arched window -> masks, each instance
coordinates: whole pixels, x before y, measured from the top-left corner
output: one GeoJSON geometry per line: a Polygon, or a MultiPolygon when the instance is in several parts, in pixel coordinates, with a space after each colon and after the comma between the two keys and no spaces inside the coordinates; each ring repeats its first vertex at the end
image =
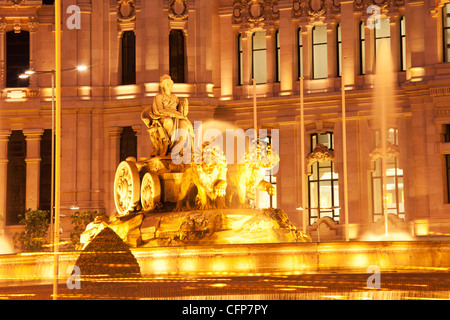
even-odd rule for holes
{"type": "Polygon", "coordinates": [[[6,222],[7,225],[18,225],[20,220],[19,215],[26,213],[26,164],[25,160],[26,156],[26,140],[22,130],[13,130],[8,143],[8,154],[7,177],[6,222]]]}
{"type": "Polygon", "coordinates": [[[135,33],[132,31],[125,31],[122,36],[122,45],[121,49],[122,53],[122,85],[136,84],[136,42],[135,33]]]}
{"type": "MultiPolygon", "coordinates": [[[[340,210],[339,205],[339,194],[338,175],[335,171],[334,164],[332,160],[327,161],[316,161],[311,166],[311,173],[308,178],[308,191],[309,197],[308,201],[309,211],[309,222],[311,226],[313,224],[319,219],[323,217],[329,217],[338,223],[340,210]]],[[[327,132],[328,133],[315,134],[311,135],[311,152],[315,152],[316,145],[322,145],[332,151],[334,148],[334,142],[333,133],[327,132]]]]}
{"type": "Polygon", "coordinates": [[[325,25],[319,25],[313,27],[312,34],[312,38],[313,60],[313,79],[323,79],[328,77],[327,56],[327,31],[325,25]]]}
{"type": "Polygon", "coordinates": [[[169,36],[169,40],[170,62],[169,60],[170,75],[172,79],[175,83],[185,83],[185,40],[184,35],[182,30],[176,29],[172,29],[169,36]]]}
{"type": "Polygon", "coordinates": [[[18,87],[29,87],[29,79],[20,79],[18,76],[28,70],[30,66],[30,41],[29,32],[22,30],[19,34],[13,31],[7,32],[6,37],[6,86],[11,88],[18,87]]]}
{"type": "Polygon", "coordinates": [[[253,61],[252,76],[256,81],[257,84],[262,84],[267,82],[267,71],[266,48],[266,36],[265,31],[257,31],[253,33],[252,42],[252,55],[253,61]]]}
{"type": "Polygon", "coordinates": [[[133,157],[137,158],[137,139],[136,132],[131,128],[133,127],[124,127],[120,138],[120,161],[124,161],[128,157],[133,157]]]}

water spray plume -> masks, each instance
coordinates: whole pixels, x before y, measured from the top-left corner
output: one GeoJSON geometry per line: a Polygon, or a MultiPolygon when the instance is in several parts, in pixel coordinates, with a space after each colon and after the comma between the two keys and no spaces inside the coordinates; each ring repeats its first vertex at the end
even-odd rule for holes
{"type": "Polygon", "coordinates": [[[389,39],[382,39],[376,54],[376,69],[374,81],[374,107],[373,105],[374,121],[376,126],[379,130],[380,134],[380,140],[382,168],[382,187],[383,214],[385,218],[385,237],[388,238],[387,208],[386,199],[386,176],[387,144],[387,136],[388,124],[393,120],[394,100],[394,90],[395,84],[391,50],[389,39]]]}
{"type": "Polygon", "coordinates": [[[14,253],[12,248],[11,246],[5,238],[1,237],[0,238],[0,255],[5,254],[9,254],[14,253]]]}

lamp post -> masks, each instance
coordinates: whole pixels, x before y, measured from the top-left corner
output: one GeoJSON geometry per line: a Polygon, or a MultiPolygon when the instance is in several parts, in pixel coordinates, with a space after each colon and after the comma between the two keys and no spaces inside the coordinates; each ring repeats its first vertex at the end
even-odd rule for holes
{"type": "MultiPolygon", "coordinates": [[[[59,250],[60,208],[60,162],[61,154],[60,150],[61,142],[60,140],[61,136],[61,78],[60,73],[66,71],[86,71],[88,66],[80,65],[74,68],[59,70],[59,73],[55,70],[42,71],[34,70],[28,70],[19,76],[19,78],[24,79],[36,74],[51,74],[52,94],[52,139],[51,184],[51,232],[53,232],[53,244],[55,257],[54,266],[53,299],[57,299],[58,271],[59,267],[59,259],[58,254],[59,250]],[[53,227],[53,219],[55,224],[53,227]],[[56,90],[55,90],[55,82],[56,84],[56,90]]],[[[60,67],[60,62],[56,65],[60,67]]]]}

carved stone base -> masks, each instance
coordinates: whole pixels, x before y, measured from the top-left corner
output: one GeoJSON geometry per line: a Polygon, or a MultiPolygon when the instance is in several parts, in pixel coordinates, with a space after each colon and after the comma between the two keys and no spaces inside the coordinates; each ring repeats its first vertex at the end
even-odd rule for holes
{"type": "MultiPolygon", "coordinates": [[[[179,212],[169,212],[145,214],[141,213],[126,217],[113,217],[109,225],[122,239],[126,243],[132,247],[174,246],[189,245],[234,244],[304,242],[310,242],[311,238],[292,225],[283,210],[273,209],[258,210],[248,209],[214,209],[212,210],[198,210],[179,212]]],[[[89,225],[86,232],[93,233],[93,226],[89,225]]],[[[81,239],[89,239],[83,235],[81,239]]]]}

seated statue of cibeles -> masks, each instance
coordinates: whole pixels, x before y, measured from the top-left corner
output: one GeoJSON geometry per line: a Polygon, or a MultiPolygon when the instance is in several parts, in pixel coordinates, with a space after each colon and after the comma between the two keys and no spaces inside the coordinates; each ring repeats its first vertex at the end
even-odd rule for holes
{"type": "Polygon", "coordinates": [[[149,129],[148,130],[153,148],[152,156],[157,156],[161,157],[170,156],[171,151],[177,143],[182,143],[184,148],[188,142],[193,147],[194,132],[192,124],[187,117],[189,109],[188,99],[186,99],[181,103],[176,95],[172,93],[173,81],[169,75],[163,75],[160,79],[160,92],[155,97],[152,105],[145,108],[141,114],[141,118],[149,129]]]}

